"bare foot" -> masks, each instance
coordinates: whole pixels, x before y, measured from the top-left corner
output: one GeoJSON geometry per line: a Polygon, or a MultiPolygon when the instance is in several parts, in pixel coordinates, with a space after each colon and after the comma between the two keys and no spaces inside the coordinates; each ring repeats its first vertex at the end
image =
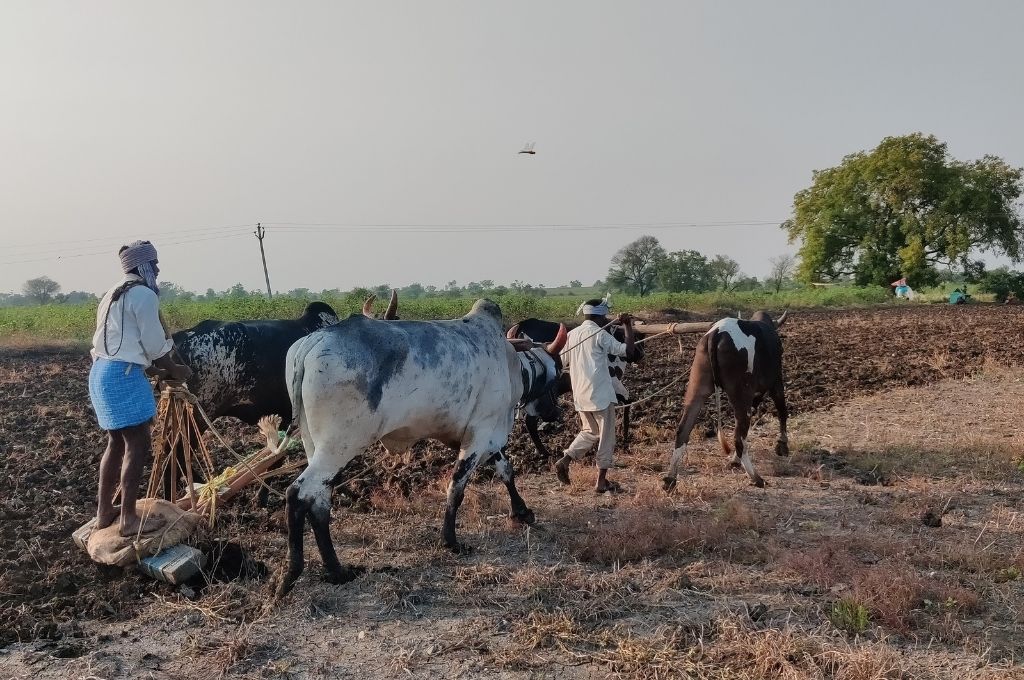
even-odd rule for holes
{"type": "Polygon", "coordinates": [[[614,493],[618,493],[622,491],[622,487],[618,483],[611,480],[604,479],[599,481],[595,487],[595,493],[602,494],[607,492],[614,493]]]}
{"type": "Polygon", "coordinates": [[[98,530],[106,528],[113,524],[118,519],[120,514],[120,510],[117,506],[105,513],[97,512],[95,529],[98,530]]]}
{"type": "Polygon", "coordinates": [[[122,517],[120,525],[120,535],[124,537],[130,537],[140,533],[145,534],[159,529],[165,525],[166,521],[163,517],[157,516],[152,516],[146,517],[144,521],[136,515],[133,517],[122,517]]]}

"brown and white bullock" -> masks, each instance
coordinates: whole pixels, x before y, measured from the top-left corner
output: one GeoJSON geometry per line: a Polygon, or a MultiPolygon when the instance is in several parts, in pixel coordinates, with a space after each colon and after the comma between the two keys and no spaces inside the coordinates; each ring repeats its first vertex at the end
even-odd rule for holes
{"type": "Polygon", "coordinates": [[[789,455],[786,428],[788,414],[785,399],[781,340],[776,330],[786,322],[788,312],[783,314],[776,323],[766,312],[758,311],[748,320],[729,318],[720,320],[699,341],[691,367],[682,414],[678,427],[669,470],[662,483],[666,491],[675,487],[679,468],[684,459],[691,432],[702,410],[706,398],[714,392],[719,400],[719,441],[725,453],[731,453],[721,428],[720,390],[725,392],[735,412],[736,424],[734,439],[735,450],[731,465],[743,467],[753,484],[762,488],[765,483],[754,467],[746,441],[752,413],[759,405],[767,393],[775,403],[780,425],[780,433],[775,449],[777,456],[789,455]]]}

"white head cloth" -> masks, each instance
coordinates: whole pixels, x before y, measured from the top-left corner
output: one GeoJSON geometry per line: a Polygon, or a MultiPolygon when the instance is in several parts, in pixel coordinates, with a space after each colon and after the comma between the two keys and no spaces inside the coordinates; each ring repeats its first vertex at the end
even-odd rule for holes
{"type": "Polygon", "coordinates": [[[611,307],[610,292],[602,300],[600,304],[596,305],[589,305],[585,303],[581,304],[576,311],[576,315],[582,315],[587,316],[591,315],[600,316],[608,316],[611,307]]]}

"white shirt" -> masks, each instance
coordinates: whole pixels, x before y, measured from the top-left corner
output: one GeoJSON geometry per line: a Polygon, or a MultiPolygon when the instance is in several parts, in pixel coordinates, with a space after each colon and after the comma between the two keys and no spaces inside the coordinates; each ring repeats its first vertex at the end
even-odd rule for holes
{"type": "Polygon", "coordinates": [[[98,307],[96,331],[92,340],[93,347],[91,353],[94,361],[99,358],[132,363],[147,367],[155,360],[167,354],[173,347],[172,341],[167,338],[159,317],[159,299],[155,292],[143,284],[131,287],[116,302],[110,302],[114,291],[127,281],[142,281],[141,277],[130,273],[124,277],[120,283],[105,294],[98,307]],[[106,343],[104,343],[104,325],[106,329],[106,343]]]}
{"type": "Polygon", "coordinates": [[[609,369],[608,354],[622,357],[626,357],[626,344],[617,340],[608,332],[593,321],[587,319],[582,325],[569,332],[566,346],[571,348],[561,355],[563,363],[569,370],[575,407],[579,411],[601,411],[613,404],[618,403],[609,369]]]}

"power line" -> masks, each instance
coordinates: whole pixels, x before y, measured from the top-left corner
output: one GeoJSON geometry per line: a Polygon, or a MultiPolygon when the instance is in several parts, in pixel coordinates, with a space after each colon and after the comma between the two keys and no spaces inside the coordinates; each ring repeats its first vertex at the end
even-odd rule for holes
{"type": "MultiPolygon", "coordinates": [[[[101,250],[97,250],[85,252],[78,252],[66,255],[50,255],[42,257],[35,257],[28,259],[5,261],[0,262],[0,265],[5,265],[52,261],[56,261],[86,257],[111,254],[109,248],[104,248],[101,250]]],[[[206,237],[192,238],[181,240],[165,241],[159,244],[161,249],[172,246],[244,236],[248,235],[248,229],[243,231],[206,237]]]]}
{"type": "MultiPolygon", "coordinates": [[[[447,223],[357,223],[325,222],[263,222],[262,227],[270,226],[288,234],[316,234],[372,232],[381,233],[454,233],[458,234],[525,233],[544,231],[564,231],[639,230],[760,227],[779,225],[779,220],[689,222],[685,221],[662,222],[604,223],[487,223],[483,224],[447,223]]],[[[83,239],[12,245],[6,248],[20,248],[28,251],[10,255],[21,258],[0,261],[0,265],[10,265],[87,257],[109,253],[111,246],[100,243],[116,243],[127,237],[121,234],[83,239]]],[[[165,235],[179,238],[175,240],[165,240],[157,245],[161,247],[246,235],[255,223],[214,227],[196,227],[160,232],[150,232],[151,237],[165,235]],[[209,233],[216,234],[206,237],[201,236],[209,233]]]]}
{"type": "Polygon", "coordinates": [[[372,232],[399,233],[478,233],[552,231],[588,231],[611,230],[662,229],[778,226],[782,221],[776,220],[758,220],[754,221],[692,222],[596,223],[502,224],[404,224],[397,223],[381,224],[335,223],[269,222],[262,223],[291,233],[372,232]]]}
{"type": "MultiPolygon", "coordinates": [[[[127,234],[103,236],[83,239],[69,239],[28,244],[4,244],[5,249],[25,249],[30,250],[41,249],[45,252],[64,250],[70,245],[103,242],[110,241],[119,242],[126,238],[130,238],[138,234],[138,230],[133,234],[127,234]]],[[[172,231],[154,232],[147,232],[147,237],[160,236],[180,236],[188,234],[239,229],[247,229],[253,227],[254,223],[222,226],[193,227],[176,229],[172,231]]]]}

